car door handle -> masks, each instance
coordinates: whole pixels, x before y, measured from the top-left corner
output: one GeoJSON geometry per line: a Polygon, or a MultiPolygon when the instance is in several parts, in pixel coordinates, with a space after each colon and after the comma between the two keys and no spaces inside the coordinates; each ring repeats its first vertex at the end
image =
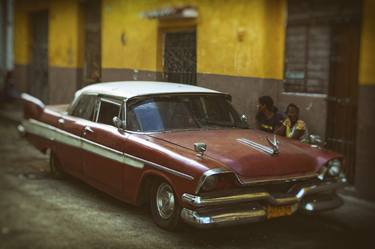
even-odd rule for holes
{"type": "Polygon", "coordinates": [[[92,128],[91,128],[87,126],[84,128],[84,130],[83,134],[86,135],[89,133],[93,133],[93,132],[92,128]]]}
{"type": "Polygon", "coordinates": [[[63,125],[65,121],[63,118],[59,118],[58,121],[59,124],[63,125]]]}

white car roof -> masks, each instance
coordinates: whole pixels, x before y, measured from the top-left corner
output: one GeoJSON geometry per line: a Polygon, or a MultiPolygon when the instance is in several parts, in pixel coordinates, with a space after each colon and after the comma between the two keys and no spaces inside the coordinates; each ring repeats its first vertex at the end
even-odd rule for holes
{"type": "Polygon", "coordinates": [[[183,84],[172,83],[153,81],[120,81],[116,82],[111,82],[95,84],[90,85],[83,88],[76,92],[76,98],[82,94],[100,94],[126,98],[126,99],[138,96],[151,95],[161,94],[184,93],[208,93],[223,94],[223,93],[213,90],[201,87],[191,85],[183,84]]]}

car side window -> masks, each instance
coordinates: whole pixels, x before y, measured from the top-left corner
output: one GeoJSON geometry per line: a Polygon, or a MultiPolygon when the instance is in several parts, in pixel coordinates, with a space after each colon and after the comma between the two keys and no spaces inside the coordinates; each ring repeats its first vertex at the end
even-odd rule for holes
{"type": "Polygon", "coordinates": [[[118,116],[119,116],[120,110],[120,104],[118,103],[103,99],[101,99],[98,116],[97,118],[97,122],[109,125],[113,125],[113,117],[118,116]]]}
{"type": "Polygon", "coordinates": [[[96,103],[96,98],[98,98],[94,95],[82,95],[78,101],[71,114],[72,116],[79,117],[84,119],[91,120],[93,119],[95,103],[96,103]]]}

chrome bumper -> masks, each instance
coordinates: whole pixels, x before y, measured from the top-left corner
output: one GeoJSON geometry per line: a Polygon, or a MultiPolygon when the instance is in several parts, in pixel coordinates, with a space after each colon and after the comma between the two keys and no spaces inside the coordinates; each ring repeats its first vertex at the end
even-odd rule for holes
{"type": "Polygon", "coordinates": [[[196,211],[191,210],[184,208],[182,209],[181,214],[182,219],[187,223],[193,226],[200,228],[207,228],[219,226],[225,226],[255,222],[265,220],[267,214],[265,208],[253,206],[248,208],[248,210],[244,209],[245,210],[229,210],[225,212],[220,213],[208,214],[202,214],[196,211]]]}
{"type": "Polygon", "coordinates": [[[244,223],[248,223],[260,221],[267,219],[267,207],[272,206],[283,206],[287,205],[291,207],[293,213],[298,210],[303,213],[310,214],[336,208],[342,205],[343,201],[334,193],[335,190],[346,185],[346,180],[342,179],[337,182],[327,182],[317,185],[313,185],[301,188],[295,195],[286,197],[276,197],[267,192],[253,192],[234,195],[215,197],[209,197],[197,196],[189,194],[183,194],[182,198],[184,202],[192,206],[195,210],[187,208],[183,208],[181,214],[182,219],[189,224],[201,228],[205,228],[219,226],[225,226],[244,223]]]}

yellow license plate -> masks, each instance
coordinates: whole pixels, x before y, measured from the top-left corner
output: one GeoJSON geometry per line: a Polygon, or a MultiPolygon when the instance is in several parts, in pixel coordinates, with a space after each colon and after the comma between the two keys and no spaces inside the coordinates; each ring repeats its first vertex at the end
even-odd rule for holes
{"type": "Polygon", "coordinates": [[[267,218],[269,219],[278,217],[291,215],[293,213],[293,209],[292,206],[268,206],[267,209],[267,218]]]}

